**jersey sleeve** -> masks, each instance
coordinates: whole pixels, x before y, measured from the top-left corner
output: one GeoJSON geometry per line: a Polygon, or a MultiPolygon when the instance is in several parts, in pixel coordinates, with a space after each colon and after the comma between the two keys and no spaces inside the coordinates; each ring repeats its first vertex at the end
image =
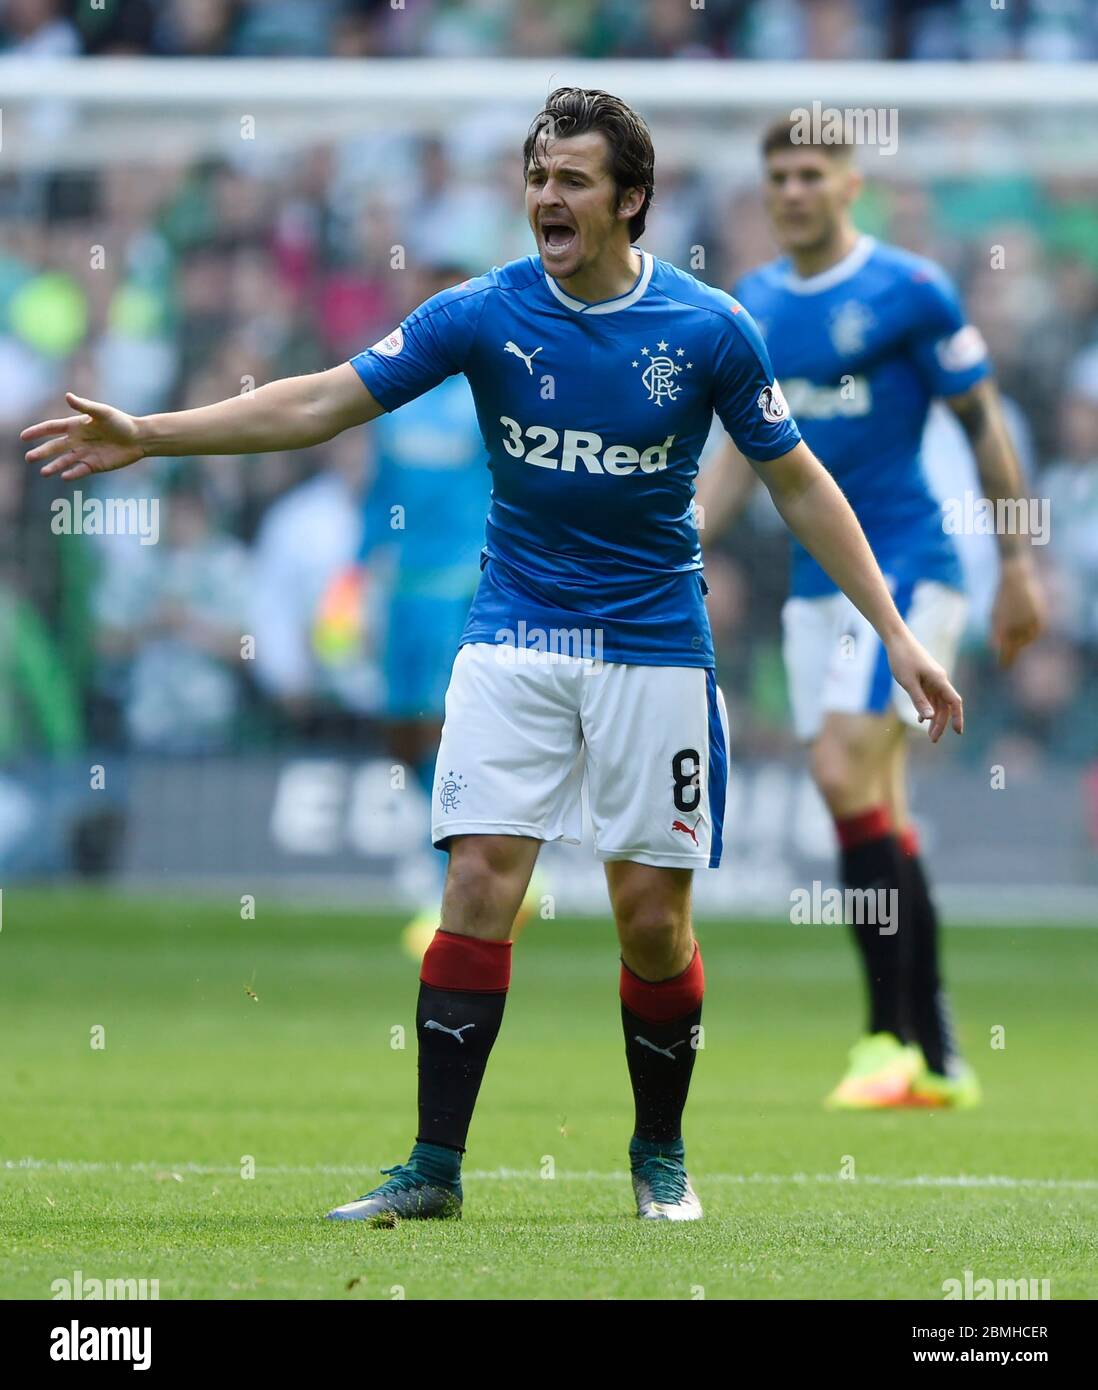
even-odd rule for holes
{"type": "Polygon", "coordinates": [[[757,327],[743,306],[736,305],[734,317],[722,320],[718,337],[714,381],[714,409],[739,451],[750,460],[768,461],[787,453],[800,441],[801,436],[774,375],[767,350],[757,327]]]}
{"type": "Polygon", "coordinates": [[[487,290],[471,291],[472,281],[432,296],[417,308],[395,329],[377,343],[350,359],[350,363],[373,396],[388,411],[394,410],[432,389],[448,377],[463,370],[487,296],[487,290]]]}
{"type": "Polygon", "coordinates": [[[914,283],[917,318],[912,341],[912,356],[916,367],[930,394],[935,397],[947,397],[963,393],[991,374],[991,368],[986,344],[978,329],[967,321],[958,292],[948,277],[936,265],[919,271],[914,283]]]}

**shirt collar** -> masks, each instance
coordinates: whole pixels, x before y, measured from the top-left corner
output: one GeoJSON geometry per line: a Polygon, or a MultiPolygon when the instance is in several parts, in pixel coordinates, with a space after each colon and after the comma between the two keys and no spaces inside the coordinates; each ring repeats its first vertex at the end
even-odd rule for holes
{"type": "Polygon", "coordinates": [[[820,293],[848,279],[863,267],[876,246],[875,238],[863,233],[848,253],[840,261],[823,271],[811,276],[800,276],[790,267],[786,272],[785,287],[795,293],[806,295],[820,293]]]}
{"type": "Polygon", "coordinates": [[[590,303],[578,299],[566,293],[557,281],[546,272],[545,279],[551,293],[562,304],[575,312],[588,315],[613,313],[630,307],[644,295],[652,276],[654,263],[651,254],[638,248],[632,248],[638,250],[642,260],[642,268],[632,288],[623,294],[607,300],[590,303]]]}

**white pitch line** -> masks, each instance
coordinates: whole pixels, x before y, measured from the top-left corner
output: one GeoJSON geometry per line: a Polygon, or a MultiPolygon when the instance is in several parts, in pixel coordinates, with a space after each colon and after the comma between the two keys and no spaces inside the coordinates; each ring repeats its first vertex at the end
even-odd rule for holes
{"type": "MultiPolygon", "coordinates": [[[[870,1174],[848,1180],[836,1174],[739,1174],[699,1172],[699,1181],[740,1185],[808,1186],[813,1185],[864,1185],[904,1188],[948,1188],[1066,1190],[1098,1191],[1098,1179],[1027,1178],[1002,1175],[931,1175],[893,1176],[870,1174]]],[[[63,1173],[119,1173],[212,1176],[240,1176],[240,1165],[160,1164],[145,1162],[127,1164],[78,1160],[49,1160],[28,1157],[0,1161],[0,1167],[8,1171],[43,1171],[63,1173]]],[[[622,1183],[629,1177],[625,1172],[559,1170],[553,1179],[544,1179],[539,1171],[500,1168],[464,1172],[463,1179],[477,1181],[558,1181],[622,1183]]],[[[257,1162],[255,1175],[366,1177],[372,1172],[371,1165],[268,1165],[257,1162]]]]}

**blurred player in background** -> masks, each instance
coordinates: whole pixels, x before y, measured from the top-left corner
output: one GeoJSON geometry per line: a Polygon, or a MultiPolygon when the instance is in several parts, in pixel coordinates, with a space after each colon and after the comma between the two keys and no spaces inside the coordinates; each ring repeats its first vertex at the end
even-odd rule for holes
{"type": "MultiPolygon", "coordinates": [[[[967,612],[959,557],[923,472],[919,446],[931,401],[940,397],[956,415],[971,445],[984,495],[993,501],[1017,497],[1022,482],[982,338],[964,316],[957,294],[937,264],[859,233],[850,212],[863,183],[847,143],[809,143],[799,122],[791,117],[772,125],[763,138],[766,204],[775,235],[785,255],[742,278],[732,291],[759,324],[792,412],[806,440],[848,496],[911,631],[941,663],[951,666],[967,612]]],[[[796,735],[810,744],[812,775],[835,821],[845,888],[897,892],[899,930],[885,935],[876,923],[852,923],[870,996],[867,1032],[851,1050],[849,1068],[827,1101],[835,1108],[975,1105],[981,1098],[977,1078],[958,1054],[939,970],[937,917],[909,817],[905,780],[905,725],[917,723],[912,703],[892,679],[880,639],[808,551],[793,538],[791,594],[783,610],[784,654],[796,735]]],[[[999,534],[1001,573],[992,616],[992,639],[1005,666],[1042,630],[1043,608],[1026,534],[999,534]]],[[[698,484],[705,534],[715,538],[747,499],[755,473],[728,440],[698,484]]]]}
{"type": "MultiPolygon", "coordinates": [[[[447,682],[478,580],[490,490],[490,475],[471,390],[463,376],[456,374],[397,412],[380,417],[372,431],[373,475],[365,497],[361,560],[371,568],[383,591],[382,675],[384,732],[388,751],[412,769],[427,798],[431,799],[447,682]]],[[[422,957],[437,927],[445,860],[438,854],[438,892],[406,928],[403,941],[411,953],[422,957]]],[[[416,275],[409,302],[413,307],[461,281],[466,273],[456,265],[437,261],[416,275]]]]}

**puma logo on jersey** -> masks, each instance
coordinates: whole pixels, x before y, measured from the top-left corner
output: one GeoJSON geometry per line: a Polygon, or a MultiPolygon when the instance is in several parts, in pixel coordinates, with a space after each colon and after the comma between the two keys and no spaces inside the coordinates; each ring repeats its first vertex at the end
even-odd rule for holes
{"type": "Polygon", "coordinates": [[[667,1057],[672,1060],[676,1060],[672,1050],[673,1048],[684,1045],[686,1041],[685,1039],[672,1043],[670,1047],[666,1048],[660,1047],[639,1035],[635,1035],[636,1042],[647,1047],[651,1050],[667,1057]]]}
{"type": "Polygon", "coordinates": [[[538,346],[529,354],[524,353],[513,341],[509,340],[505,343],[503,351],[511,353],[521,358],[527,366],[528,373],[532,375],[532,361],[533,357],[543,350],[542,346],[538,346]]]}
{"type": "Polygon", "coordinates": [[[452,1029],[433,1020],[428,1019],[424,1025],[425,1029],[440,1031],[449,1034],[457,1039],[459,1043],[465,1043],[461,1033],[475,1027],[474,1023],[463,1025],[456,1029],[452,1029]]]}
{"type": "Polygon", "coordinates": [[[636,472],[653,473],[667,468],[669,451],[676,437],[673,433],[660,444],[639,450],[632,446],[620,444],[605,445],[601,436],[595,432],[566,429],[563,434],[548,426],[537,425],[524,428],[510,417],[500,416],[500,422],[506,432],[502,441],[504,449],[512,456],[533,465],[565,472],[575,472],[577,463],[582,463],[588,473],[626,476],[636,472]]]}

